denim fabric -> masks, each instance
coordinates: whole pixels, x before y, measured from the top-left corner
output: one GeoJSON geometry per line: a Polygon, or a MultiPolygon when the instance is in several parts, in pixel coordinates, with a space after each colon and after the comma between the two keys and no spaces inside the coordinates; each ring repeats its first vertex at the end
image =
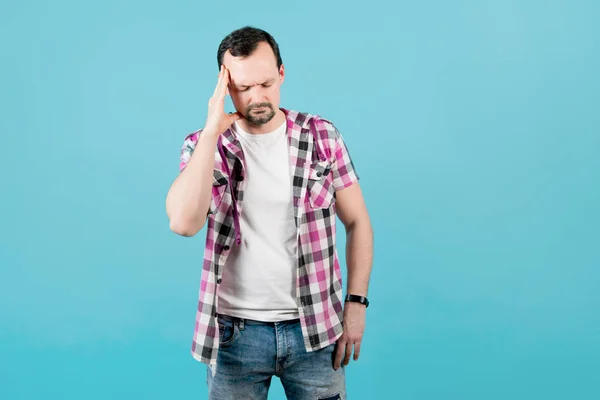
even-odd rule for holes
{"type": "Polygon", "coordinates": [[[269,323],[219,316],[220,342],[216,367],[208,367],[207,378],[210,400],[249,399],[266,399],[273,375],[279,377],[285,390],[287,400],[345,400],[345,371],[343,367],[335,371],[333,366],[335,343],[317,351],[307,352],[299,320],[269,323]]]}

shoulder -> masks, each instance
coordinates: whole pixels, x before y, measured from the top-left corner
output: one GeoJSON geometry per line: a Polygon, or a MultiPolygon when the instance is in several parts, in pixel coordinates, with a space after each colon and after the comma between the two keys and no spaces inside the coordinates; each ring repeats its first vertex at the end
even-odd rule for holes
{"type": "Polygon", "coordinates": [[[290,110],[288,113],[288,118],[303,129],[308,129],[313,130],[313,133],[317,133],[320,140],[332,140],[336,141],[342,136],[336,126],[331,120],[326,118],[319,114],[313,113],[290,110]]]}
{"type": "Polygon", "coordinates": [[[199,129],[195,131],[190,133],[188,133],[184,138],[184,142],[183,140],[184,147],[192,145],[195,146],[196,142],[197,143],[203,129],[199,129]]]}
{"type": "Polygon", "coordinates": [[[186,135],[183,141],[180,152],[180,171],[182,171],[190,160],[191,156],[195,149],[200,135],[202,130],[200,129],[190,133],[186,135]]]}

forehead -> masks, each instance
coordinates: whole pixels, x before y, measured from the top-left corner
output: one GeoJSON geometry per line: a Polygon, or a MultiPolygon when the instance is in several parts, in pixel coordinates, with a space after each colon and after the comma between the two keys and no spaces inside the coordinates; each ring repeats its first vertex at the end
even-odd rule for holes
{"type": "Polygon", "coordinates": [[[229,69],[230,73],[231,82],[236,85],[242,85],[246,84],[253,85],[271,79],[276,78],[278,74],[277,62],[274,54],[270,46],[265,42],[261,42],[253,53],[247,57],[233,57],[228,50],[223,57],[223,64],[229,69]]]}

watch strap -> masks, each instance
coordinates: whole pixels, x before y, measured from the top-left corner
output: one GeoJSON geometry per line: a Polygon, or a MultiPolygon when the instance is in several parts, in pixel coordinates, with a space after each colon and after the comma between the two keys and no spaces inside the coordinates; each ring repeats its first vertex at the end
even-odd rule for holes
{"type": "Polygon", "coordinates": [[[369,302],[367,298],[363,296],[355,295],[351,294],[347,294],[345,298],[345,301],[348,302],[356,302],[364,305],[367,307],[369,306],[369,302]]]}

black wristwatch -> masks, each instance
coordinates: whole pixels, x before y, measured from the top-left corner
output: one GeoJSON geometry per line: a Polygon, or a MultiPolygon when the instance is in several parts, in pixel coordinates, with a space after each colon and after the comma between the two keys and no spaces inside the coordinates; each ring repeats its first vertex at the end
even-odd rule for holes
{"type": "Polygon", "coordinates": [[[363,296],[354,295],[350,294],[347,294],[345,298],[345,301],[348,302],[357,302],[366,306],[367,307],[369,306],[369,302],[367,298],[363,296]]]}

